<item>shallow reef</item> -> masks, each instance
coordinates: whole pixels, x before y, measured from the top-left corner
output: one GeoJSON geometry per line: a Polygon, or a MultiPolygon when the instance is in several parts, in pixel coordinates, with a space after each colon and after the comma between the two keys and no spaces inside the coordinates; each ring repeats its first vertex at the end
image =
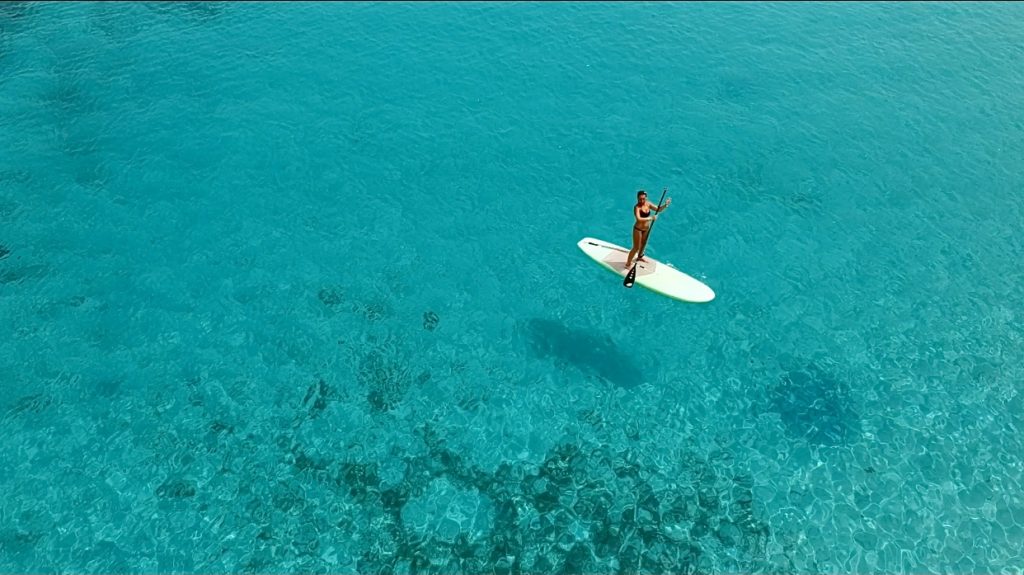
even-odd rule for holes
{"type": "Polygon", "coordinates": [[[768,526],[754,515],[751,477],[715,467],[714,462],[692,455],[682,464],[686,472],[670,483],[653,464],[646,463],[633,449],[617,451],[608,445],[561,443],[549,452],[541,465],[505,462],[493,472],[484,472],[447,446],[443,434],[434,424],[423,424],[416,431],[424,449],[392,454],[394,462],[332,460],[327,457],[306,454],[293,444],[296,471],[319,470],[318,477],[339,495],[356,502],[360,516],[377,518],[362,525],[368,530],[359,534],[365,545],[355,565],[358,573],[428,572],[463,573],[511,573],[534,572],[585,573],[608,572],[693,573],[716,569],[749,572],[767,568],[767,544],[771,536],[768,526]],[[450,512],[458,506],[480,514],[465,521],[475,529],[445,528],[443,519],[431,522],[422,519],[422,508],[432,504],[450,512]],[[384,467],[398,463],[404,473],[386,478],[384,467]]]}

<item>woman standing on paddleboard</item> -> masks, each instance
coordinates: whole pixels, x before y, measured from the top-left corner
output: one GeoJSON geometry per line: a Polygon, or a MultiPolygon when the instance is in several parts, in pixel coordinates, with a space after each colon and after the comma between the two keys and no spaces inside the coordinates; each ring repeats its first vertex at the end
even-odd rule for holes
{"type": "Polygon", "coordinates": [[[648,236],[652,223],[657,218],[657,214],[665,210],[671,203],[671,198],[668,198],[663,206],[656,206],[650,203],[644,190],[639,190],[637,194],[637,201],[633,209],[635,220],[632,234],[633,246],[627,258],[625,269],[629,270],[632,266],[634,257],[639,253],[640,261],[644,261],[642,257],[645,249],[648,236]]]}

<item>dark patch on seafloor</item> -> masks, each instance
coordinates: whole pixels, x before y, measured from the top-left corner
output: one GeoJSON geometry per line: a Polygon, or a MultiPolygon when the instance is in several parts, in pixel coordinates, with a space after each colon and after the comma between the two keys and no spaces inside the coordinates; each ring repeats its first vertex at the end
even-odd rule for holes
{"type": "Polygon", "coordinates": [[[436,313],[432,311],[428,311],[423,314],[423,328],[428,331],[434,331],[437,327],[439,323],[440,319],[436,313]]]}
{"type": "Polygon", "coordinates": [[[380,321],[390,313],[390,308],[386,300],[361,301],[354,298],[347,298],[344,287],[336,285],[328,285],[321,288],[317,294],[319,301],[327,308],[333,312],[346,311],[362,315],[364,319],[373,322],[380,321]]]}
{"type": "Polygon", "coordinates": [[[431,372],[424,370],[416,374],[407,361],[392,357],[380,348],[370,349],[363,355],[358,367],[357,376],[358,381],[366,391],[366,398],[372,410],[378,413],[388,412],[398,406],[412,385],[422,385],[431,379],[431,372]]]}

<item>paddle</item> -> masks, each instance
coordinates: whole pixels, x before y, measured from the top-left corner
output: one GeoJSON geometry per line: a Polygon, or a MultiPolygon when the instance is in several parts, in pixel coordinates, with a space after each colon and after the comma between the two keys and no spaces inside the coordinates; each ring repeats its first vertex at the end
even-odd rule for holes
{"type": "MultiPolygon", "coordinates": [[[[630,288],[634,286],[636,274],[636,270],[640,260],[644,256],[643,251],[637,254],[637,260],[635,261],[633,266],[627,274],[624,280],[623,285],[628,288],[630,288]]],[[[657,213],[660,214],[665,196],[667,192],[667,188],[663,188],[663,194],[658,205],[657,213]]],[[[650,234],[656,221],[657,220],[651,221],[651,226],[647,231],[647,237],[645,238],[643,247],[646,248],[647,241],[649,241],[650,234]]]]}

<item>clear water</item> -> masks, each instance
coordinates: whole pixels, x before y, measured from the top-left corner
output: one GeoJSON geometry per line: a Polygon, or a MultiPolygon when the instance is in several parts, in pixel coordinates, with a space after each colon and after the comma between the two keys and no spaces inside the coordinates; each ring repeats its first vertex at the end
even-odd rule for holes
{"type": "Polygon", "coordinates": [[[161,572],[508,573],[708,572],[1019,573],[1024,562],[1023,399],[1024,9],[1010,4],[291,4],[4,4],[0,7],[0,431],[0,572],[157,573],[161,572]],[[645,187],[656,200],[665,186],[675,202],[651,235],[650,253],[707,282],[719,296],[709,305],[686,305],[622,284],[576,250],[583,235],[628,244],[633,193],[645,187]]]}

